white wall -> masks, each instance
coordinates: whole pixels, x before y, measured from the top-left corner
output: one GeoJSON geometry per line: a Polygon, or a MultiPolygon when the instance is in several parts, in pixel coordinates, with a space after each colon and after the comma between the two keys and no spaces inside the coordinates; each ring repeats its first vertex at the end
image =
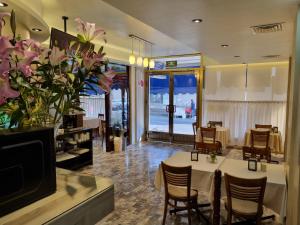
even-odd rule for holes
{"type": "Polygon", "coordinates": [[[288,189],[287,216],[287,220],[286,224],[289,225],[300,224],[300,162],[300,100],[300,91],[299,87],[300,81],[300,8],[298,8],[298,12],[296,24],[296,29],[294,49],[294,55],[292,61],[292,71],[290,81],[290,90],[288,122],[287,139],[288,137],[287,150],[288,177],[288,189]]]}
{"type": "Polygon", "coordinates": [[[130,69],[130,76],[131,106],[131,142],[132,144],[137,143],[141,141],[143,137],[145,127],[144,120],[144,109],[145,111],[144,93],[145,89],[144,84],[144,68],[132,67],[130,69]]]}

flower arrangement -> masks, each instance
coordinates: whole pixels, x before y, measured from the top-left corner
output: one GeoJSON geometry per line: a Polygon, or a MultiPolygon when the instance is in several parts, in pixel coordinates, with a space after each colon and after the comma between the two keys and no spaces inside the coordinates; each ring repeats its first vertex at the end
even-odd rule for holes
{"type": "Polygon", "coordinates": [[[67,114],[73,110],[82,110],[79,106],[79,96],[83,94],[86,89],[94,89],[92,84],[98,84],[104,91],[109,92],[115,72],[110,70],[106,71],[102,68],[107,62],[102,46],[96,53],[93,47],[92,41],[96,38],[104,38],[105,33],[103,29],[99,28],[93,23],[84,22],[79,18],[75,19],[79,33],[77,42],[73,42],[63,50],[55,46],[51,49],[44,47],[39,43],[30,39],[23,40],[16,36],[15,14],[13,10],[11,14],[5,13],[0,13],[0,112],[4,112],[10,119],[9,127],[38,126],[49,124],[55,124],[61,121],[63,115],[67,114]],[[9,37],[1,35],[1,29],[4,24],[3,17],[10,16],[10,21],[12,37],[9,37]],[[83,45],[91,47],[83,49],[79,46],[83,45]]]}

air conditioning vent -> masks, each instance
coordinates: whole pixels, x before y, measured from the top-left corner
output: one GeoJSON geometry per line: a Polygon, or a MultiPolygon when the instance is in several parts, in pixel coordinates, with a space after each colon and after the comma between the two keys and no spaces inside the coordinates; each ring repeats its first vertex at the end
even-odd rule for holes
{"type": "Polygon", "coordinates": [[[261,57],[266,58],[270,58],[268,59],[273,58],[279,58],[280,56],[281,55],[277,55],[273,54],[275,55],[266,55],[261,57]]]}
{"type": "Polygon", "coordinates": [[[251,28],[253,33],[255,34],[266,33],[277,32],[282,31],[283,26],[284,22],[282,22],[278,23],[266,24],[254,26],[249,27],[251,28]]]}

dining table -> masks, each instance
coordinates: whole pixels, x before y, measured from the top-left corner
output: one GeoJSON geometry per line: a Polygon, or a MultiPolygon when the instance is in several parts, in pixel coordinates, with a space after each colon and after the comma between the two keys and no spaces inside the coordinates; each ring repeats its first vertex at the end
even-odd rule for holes
{"type": "MultiPolygon", "coordinates": [[[[269,147],[271,148],[271,152],[273,153],[280,154],[284,154],[284,151],[282,143],[282,136],[280,131],[276,132],[276,133],[271,131],[270,133],[269,142],[269,147]]],[[[251,128],[249,131],[248,129],[246,133],[245,134],[244,145],[246,146],[250,146],[251,141],[251,128]]],[[[258,129],[252,129],[252,130],[259,131],[266,131],[269,129],[260,128],[256,128],[258,129]]]]}
{"type": "MultiPolygon", "coordinates": [[[[191,152],[178,152],[163,162],[171,166],[182,167],[191,165],[192,167],[191,188],[199,190],[209,193],[214,175],[215,170],[218,169],[221,164],[226,158],[222,156],[216,156],[216,162],[210,164],[209,159],[207,154],[198,154],[198,161],[191,161],[191,152]]],[[[156,188],[160,191],[164,184],[162,171],[161,164],[156,172],[154,183],[156,188]]]]}
{"type": "MultiPolygon", "coordinates": [[[[226,173],[232,176],[244,178],[249,179],[255,179],[265,177],[267,177],[267,181],[264,198],[263,204],[268,208],[272,209],[279,217],[278,219],[282,221],[286,214],[287,189],[286,182],[286,173],[284,164],[274,164],[268,163],[267,166],[266,172],[262,172],[260,168],[260,163],[258,163],[258,167],[257,171],[252,171],[248,170],[248,161],[242,160],[229,159],[225,159],[222,163],[219,168],[222,172],[223,177],[225,173],[226,173]]],[[[226,196],[226,191],[224,179],[222,177],[221,188],[221,198],[226,196]]],[[[210,190],[210,197],[212,200],[213,192],[213,184],[210,190]]]]}
{"type": "MultiPolygon", "coordinates": [[[[210,156],[205,154],[198,154],[198,161],[191,161],[191,152],[177,152],[169,158],[164,161],[167,165],[179,167],[187,166],[191,165],[192,167],[191,187],[201,192],[207,193],[211,202],[213,201],[214,183],[213,184],[214,173],[218,168],[222,173],[222,178],[226,172],[230,175],[242,178],[251,179],[267,177],[267,181],[263,204],[276,213],[277,220],[282,222],[286,215],[287,188],[286,181],[286,173],[284,164],[269,164],[268,162],[266,172],[262,172],[260,168],[260,164],[259,162],[257,171],[248,171],[248,161],[232,159],[221,156],[217,156],[217,160],[214,164],[209,160],[210,156]]],[[[161,165],[160,165],[155,175],[154,184],[157,190],[161,190],[164,185],[163,175],[161,165]]],[[[226,196],[226,190],[223,177],[222,179],[221,186],[221,199],[226,196]]]]}
{"type": "MultiPolygon", "coordinates": [[[[228,145],[230,138],[230,132],[229,128],[222,127],[218,126],[216,126],[216,141],[217,141],[221,142],[222,146],[222,148],[226,148],[227,144],[228,145]]],[[[196,143],[199,142],[201,142],[201,129],[199,128],[197,129],[196,138],[196,143]]]]}

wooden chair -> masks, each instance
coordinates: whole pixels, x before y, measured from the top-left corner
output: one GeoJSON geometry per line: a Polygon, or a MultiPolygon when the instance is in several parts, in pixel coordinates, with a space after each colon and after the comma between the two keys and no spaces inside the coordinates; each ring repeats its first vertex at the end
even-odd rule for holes
{"type": "Polygon", "coordinates": [[[222,153],[222,146],[221,142],[217,141],[216,140],[216,128],[212,128],[200,127],[201,138],[201,142],[198,142],[196,147],[201,153],[208,154],[212,152],[214,152],[220,154],[222,153]]]}
{"type": "Polygon", "coordinates": [[[166,224],[165,223],[167,211],[169,204],[174,209],[169,213],[175,213],[179,211],[186,210],[188,211],[188,224],[191,225],[191,214],[192,208],[196,210],[199,219],[200,221],[200,213],[198,208],[197,197],[198,199],[198,194],[197,190],[191,189],[191,174],[192,170],[191,166],[183,167],[177,167],[169,166],[162,162],[161,162],[164,180],[165,194],[165,198],[164,213],[162,225],[166,224]],[[178,206],[176,202],[182,202],[186,205],[182,206],[178,206]],[[174,200],[174,204],[169,201],[174,200]]]}
{"type": "Polygon", "coordinates": [[[222,174],[220,170],[215,170],[214,177],[214,191],[213,208],[212,221],[212,225],[220,225],[221,204],[221,180],[222,174]]]}
{"type": "Polygon", "coordinates": [[[194,136],[194,150],[196,146],[196,141],[197,127],[197,122],[196,122],[192,123],[192,124],[194,136]]]}
{"type": "Polygon", "coordinates": [[[223,124],[222,121],[211,121],[207,122],[209,123],[211,127],[215,127],[218,126],[222,127],[223,124]]]}
{"type": "Polygon", "coordinates": [[[106,134],[106,121],[104,120],[100,120],[100,127],[99,131],[100,135],[102,138],[102,148],[103,146],[104,141],[106,134]]]}
{"type": "Polygon", "coordinates": [[[104,120],[105,118],[104,114],[100,114],[99,112],[98,117],[100,120],[104,120]]]}
{"type": "Polygon", "coordinates": [[[226,172],[224,177],[227,196],[225,200],[225,207],[227,211],[227,225],[236,224],[240,224],[240,222],[236,223],[232,223],[232,217],[233,215],[239,218],[243,218],[250,222],[250,221],[254,222],[258,225],[260,225],[262,220],[269,219],[273,219],[276,217],[273,215],[263,217],[263,202],[265,190],[266,185],[267,177],[256,179],[248,179],[240,178],[229,175],[226,172]]]}
{"type": "Polygon", "coordinates": [[[270,152],[269,143],[270,131],[259,131],[251,130],[250,137],[250,148],[245,148],[245,151],[251,151],[251,157],[256,158],[259,160],[262,159],[267,159],[269,162],[270,158],[270,152]]]}
{"type": "Polygon", "coordinates": [[[259,124],[255,124],[255,127],[256,129],[261,128],[270,129],[271,130],[272,129],[272,125],[267,125],[259,124]]]}

